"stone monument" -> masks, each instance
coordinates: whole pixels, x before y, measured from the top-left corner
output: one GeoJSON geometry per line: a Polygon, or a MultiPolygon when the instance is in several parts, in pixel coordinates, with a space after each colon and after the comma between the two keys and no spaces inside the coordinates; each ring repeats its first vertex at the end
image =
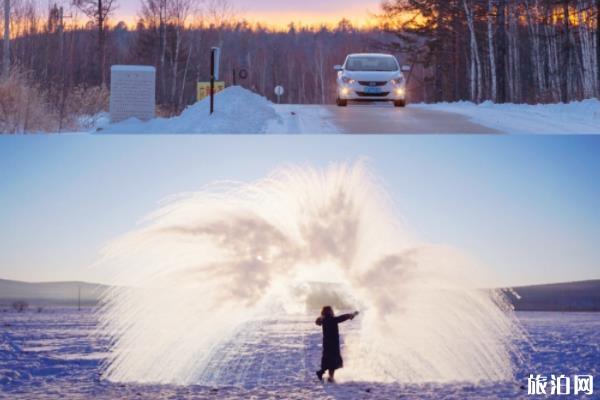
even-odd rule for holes
{"type": "Polygon", "coordinates": [[[156,72],[155,68],[151,66],[129,65],[113,65],[111,68],[110,103],[110,114],[111,122],[118,122],[133,117],[143,120],[148,120],[155,117],[155,80],[156,72]]]}

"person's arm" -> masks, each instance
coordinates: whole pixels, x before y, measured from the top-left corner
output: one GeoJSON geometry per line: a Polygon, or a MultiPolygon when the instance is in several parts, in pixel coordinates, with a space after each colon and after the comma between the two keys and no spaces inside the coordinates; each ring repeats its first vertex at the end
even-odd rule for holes
{"type": "Polygon", "coordinates": [[[349,314],[345,314],[335,317],[335,321],[338,323],[341,323],[347,321],[349,318],[350,320],[352,319],[360,312],[356,311],[353,313],[349,314]]]}
{"type": "Polygon", "coordinates": [[[317,318],[315,322],[316,325],[321,326],[322,324],[322,318],[321,316],[317,318]]]}

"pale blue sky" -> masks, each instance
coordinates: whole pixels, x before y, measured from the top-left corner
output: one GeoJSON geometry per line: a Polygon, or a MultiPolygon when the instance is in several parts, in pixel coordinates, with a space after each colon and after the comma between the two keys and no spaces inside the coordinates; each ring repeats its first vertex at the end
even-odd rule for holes
{"type": "Polygon", "coordinates": [[[405,220],[421,239],[456,246],[470,253],[495,270],[503,284],[510,285],[600,278],[600,137],[437,137],[263,136],[148,136],[144,137],[56,136],[0,137],[0,278],[34,281],[71,280],[108,281],[102,270],[88,268],[96,259],[100,248],[110,239],[131,229],[164,198],[176,193],[193,191],[215,180],[255,180],[282,164],[310,162],[318,167],[334,161],[351,161],[367,156],[376,173],[383,177],[405,220]]]}

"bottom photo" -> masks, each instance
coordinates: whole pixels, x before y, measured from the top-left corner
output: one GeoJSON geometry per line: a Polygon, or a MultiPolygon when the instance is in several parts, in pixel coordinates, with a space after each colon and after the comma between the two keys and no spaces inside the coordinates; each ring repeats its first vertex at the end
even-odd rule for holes
{"type": "Polygon", "coordinates": [[[0,399],[451,399],[596,398],[600,392],[600,252],[600,137],[582,136],[389,137],[291,136],[108,136],[2,137],[0,145],[0,399]]]}

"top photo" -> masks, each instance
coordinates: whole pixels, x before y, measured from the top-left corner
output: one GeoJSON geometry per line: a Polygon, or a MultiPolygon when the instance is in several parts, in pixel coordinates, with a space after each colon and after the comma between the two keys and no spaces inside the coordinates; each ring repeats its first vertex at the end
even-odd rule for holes
{"type": "Polygon", "coordinates": [[[0,134],[144,135],[151,134],[600,134],[600,0],[288,0],[1,0],[0,91],[0,134]]]}

